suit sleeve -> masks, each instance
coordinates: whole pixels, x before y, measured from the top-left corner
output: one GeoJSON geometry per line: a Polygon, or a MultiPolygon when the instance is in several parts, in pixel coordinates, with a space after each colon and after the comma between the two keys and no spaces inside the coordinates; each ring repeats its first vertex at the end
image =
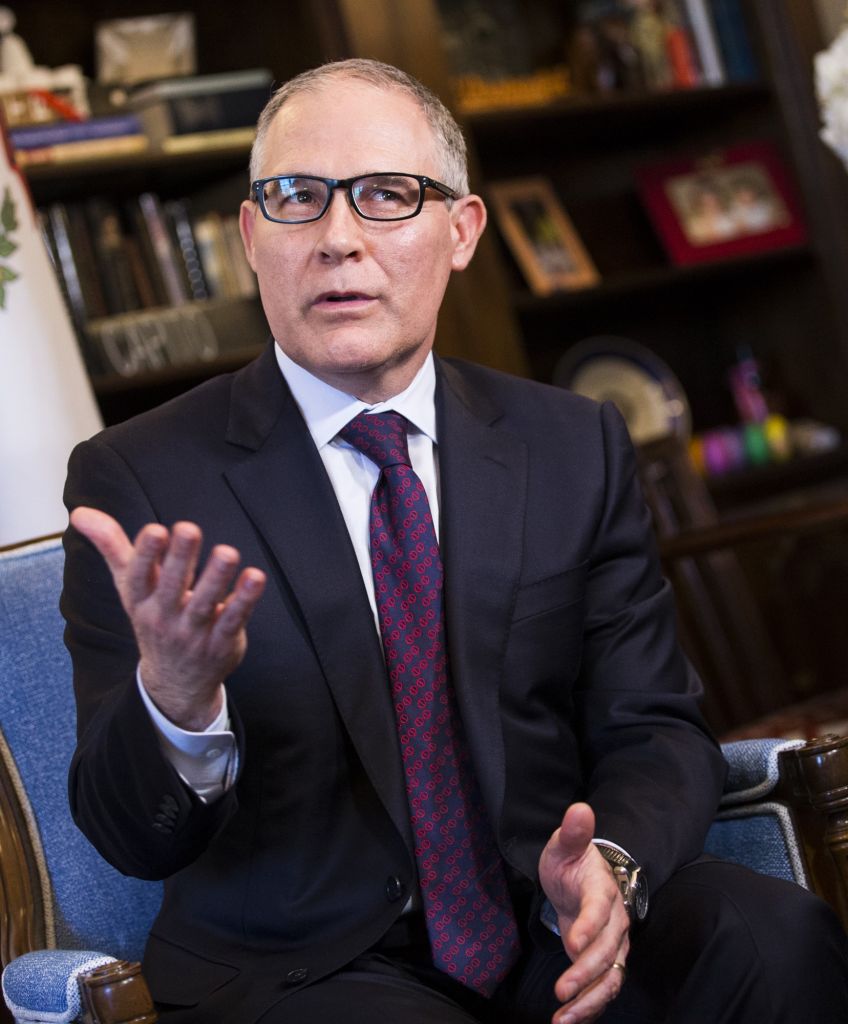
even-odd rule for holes
{"type": "Polygon", "coordinates": [[[589,563],[582,671],[575,694],[578,734],[582,740],[587,782],[586,798],[597,814],[597,834],[623,846],[643,865],[650,887],[657,888],[676,868],[698,856],[721,794],[727,766],[698,709],[701,682],[678,647],[672,591],[660,571],[650,519],[637,478],[635,457],[625,425],[616,409],[607,403],[601,410],[606,466],[606,485],[602,514],[597,525],[589,563]]]}
{"type": "MultiPolygon", "coordinates": [[[[153,725],[138,692],[135,675],[139,656],[130,623],[124,612],[107,566],[95,548],[71,527],[64,537],[66,560],[61,609],[66,621],[65,641],[71,655],[77,711],[77,745],[69,773],[69,800],[75,822],[104,858],[125,874],[151,879],[164,878],[195,860],[237,809],[235,787],[208,806],[185,784],[163,754],[153,725]]],[[[146,523],[160,518],[131,469],[114,449],[97,437],[77,447],[71,455],[64,499],[69,510],[83,504],[113,514],[131,538],[146,523]]],[[[233,713],[233,728],[240,742],[241,726],[233,713]]]]}

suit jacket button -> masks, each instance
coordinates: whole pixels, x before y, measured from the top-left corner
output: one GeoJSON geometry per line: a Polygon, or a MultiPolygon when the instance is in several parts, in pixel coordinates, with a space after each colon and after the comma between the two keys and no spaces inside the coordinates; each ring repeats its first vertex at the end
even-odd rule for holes
{"type": "Polygon", "coordinates": [[[391,876],[387,879],[386,886],[386,896],[389,902],[395,902],[401,898],[404,894],[404,888],[403,884],[399,878],[395,876],[391,876]]]}
{"type": "Polygon", "coordinates": [[[296,985],[306,980],[309,972],[307,968],[298,968],[288,972],[285,979],[286,985],[296,985]]]}

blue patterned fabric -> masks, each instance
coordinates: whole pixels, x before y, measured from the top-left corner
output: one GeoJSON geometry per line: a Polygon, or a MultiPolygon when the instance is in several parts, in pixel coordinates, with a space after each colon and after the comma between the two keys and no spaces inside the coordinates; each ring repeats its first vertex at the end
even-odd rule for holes
{"type": "Polygon", "coordinates": [[[79,974],[111,962],[115,959],[92,951],[65,951],[49,950],[25,954],[13,961],[3,972],[2,983],[3,995],[18,1024],[69,1024],[77,1018],[81,1011],[81,1002],[77,979],[79,974]]]}
{"type": "Polygon", "coordinates": [[[722,750],[730,768],[720,811],[707,836],[705,852],[729,861],[742,864],[758,872],[791,881],[809,888],[803,856],[787,806],[765,799],[773,792],[778,780],[778,754],[804,744],[802,740],[758,739],[724,744],[722,750]]]}
{"type": "Polygon", "coordinates": [[[723,744],[722,751],[730,768],[721,807],[752,802],[766,797],[772,792],[778,781],[778,755],[783,751],[793,749],[803,745],[804,740],[770,739],[755,739],[723,744]]]}
{"type": "Polygon", "coordinates": [[[59,540],[43,542],[0,553],[0,728],[15,760],[40,833],[53,895],[56,943],[62,949],[101,949],[119,958],[140,959],[149,929],[161,899],[161,884],[126,878],[105,862],[72,823],[68,808],[67,771],[75,741],[75,718],[70,660],[62,640],[64,625],[58,609],[64,554],[59,540]]]}

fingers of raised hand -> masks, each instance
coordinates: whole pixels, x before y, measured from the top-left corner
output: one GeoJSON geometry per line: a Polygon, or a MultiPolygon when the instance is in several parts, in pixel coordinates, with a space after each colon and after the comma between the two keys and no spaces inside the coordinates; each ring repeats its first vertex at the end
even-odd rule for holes
{"type": "Polygon", "coordinates": [[[162,558],[156,583],[156,596],[159,607],[171,614],[176,614],[181,611],[187,600],[188,592],[193,583],[202,541],[201,529],[193,523],[179,522],[172,527],[170,541],[162,558]]]}
{"type": "Polygon", "coordinates": [[[237,550],[227,545],[217,545],[212,551],[192,590],[188,592],[185,587],[190,586],[190,580],[186,580],[179,596],[179,606],[184,620],[192,627],[201,627],[212,624],[217,619],[221,605],[228,597],[239,563],[239,554],[237,550]]]}
{"type": "Polygon", "coordinates": [[[266,578],[262,571],[254,568],[248,568],[241,573],[231,593],[220,609],[215,628],[219,640],[226,643],[233,639],[243,630],[264,590],[266,578]]]}

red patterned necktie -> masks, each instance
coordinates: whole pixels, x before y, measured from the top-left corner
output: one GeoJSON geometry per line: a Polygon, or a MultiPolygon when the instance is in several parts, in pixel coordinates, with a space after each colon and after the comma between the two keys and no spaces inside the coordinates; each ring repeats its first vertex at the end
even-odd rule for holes
{"type": "Polygon", "coordinates": [[[448,669],[443,610],[443,570],[428,500],[422,483],[411,467],[407,447],[407,421],[398,413],[360,414],[339,432],[341,437],[373,461],[381,471],[371,499],[370,545],[377,606],[384,649],[398,725],[421,893],[434,964],[455,979],[489,996],[518,959],[520,945],[502,863],[471,766],[448,669]]]}

